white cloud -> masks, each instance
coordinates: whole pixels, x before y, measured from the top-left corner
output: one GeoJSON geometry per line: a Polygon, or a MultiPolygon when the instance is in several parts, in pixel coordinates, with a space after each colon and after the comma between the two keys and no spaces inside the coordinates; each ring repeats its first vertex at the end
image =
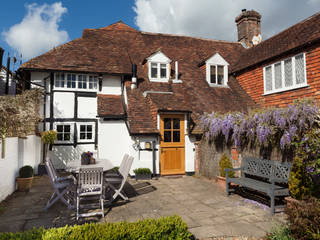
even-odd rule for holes
{"type": "Polygon", "coordinates": [[[3,35],[7,44],[19,53],[22,53],[24,59],[28,59],[38,55],[56,46],[69,40],[69,37],[67,32],[63,30],[59,30],[59,26],[58,24],[61,20],[62,15],[66,13],[67,9],[62,6],[61,2],[57,2],[50,5],[46,4],[41,5],[33,4],[26,5],[27,14],[26,14],[21,22],[13,26],[7,31],[2,32],[3,35]]]}
{"type": "Polygon", "coordinates": [[[320,0],[310,0],[306,1],[296,0],[261,0],[257,1],[247,0],[187,0],[135,0],[134,10],[136,13],[135,24],[143,31],[180,34],[225,40],[236,41],[237,37],[236,25],[234,21],[235,17],[239,15],[244,8],[249,10],[253,9],[259,12],[262,16],[262,36],[265,39],[298,22],[320,10],[320,0]]]}

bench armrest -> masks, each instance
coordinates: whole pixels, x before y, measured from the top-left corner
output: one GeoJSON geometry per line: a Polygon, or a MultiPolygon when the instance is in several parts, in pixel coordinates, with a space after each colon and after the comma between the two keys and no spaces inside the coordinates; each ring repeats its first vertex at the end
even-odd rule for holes
{"type": "Polygon", "coordinates": [[[238,171],[242,170],[242,167],[238,168],[227,168],[225,169],[226,177],[227,179],[228,177],[228,172],[234,171],[238,171]]]}

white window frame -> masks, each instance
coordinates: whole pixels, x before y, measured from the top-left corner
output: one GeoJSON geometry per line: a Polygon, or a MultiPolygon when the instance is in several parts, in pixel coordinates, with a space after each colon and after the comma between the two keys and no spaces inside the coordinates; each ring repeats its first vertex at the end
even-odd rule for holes
{"type": "Polygon", "coordinates": [[[58,133],[57,128],[57,126],[60,125],[70,125],[70,140],[66,141],[62,141],[58,140],[54,141],[57,143],[73,143],[74,141],[74,123],[72,122],[55,122],[54,124],[54,128],[58,133]]]}
{"type": "Polygon", "coordinates": [[[95,122],[80,122],[78,123],[77,124],[77,141],[81,143],[86,142],[91,142],[89,143],[95,142],[95,122]],[[92,127],[92,139],[80,139],[80,126],[82,125],[91,125],[92,127]]]}
{"type": "Polygon", "coordinates": [[[229,63],[225,61],[219,53],[216,53],[206,61],[206,79],[210,87],[228,87],[228,69],[229,63]],[[224,79],[223,84],[218,84],[218,66],[223,66],[224,74],[224,79]],[[211,83],[211,66],[216,66],[216,83],[211,83]]]}
{"type": "Polygon", "coordinates": [[[147,58],[148,60],[148,76],[150,81],[155,82],[168,82],[170,78],[170,66],[171,60],[164,54],[160,51],[158,51],[147,58]],[[157,64],[157,78],[153,78],[151,75],[151,64],[157,64]],[[161,64],[165,64],[166,66],[166,78],[161,78],[161,64]]]}
{"type": "Polygon", "coordinates": [[[74,91],[79,91],[94,92],[98,92],[99,90],[99,86],[98,75],[94,74],[85,74],[79,73],[61,72],[56,72],[54,75],[54,90],[74,91]],[[74,75],[76,76],[75,83],[75,88],[70,87],[69,89],[67,86],[67,80],[68,74],[74,75]],[[56,87],[56,79],[58,74],[64,74],[64,86],[62,86],[56,87]],[[87,76],[86,77],[86,88],[80,88],[78,87],[79,81],[79,75],[87,76]],[[97,80],[96,85],[94,83],[95,88],[90,89],[89,86],[89,81],[90,77],[97,80]]]}
{"type": "Polygon", "coordinates": [[[293,56],[263,67],[263,72],[264,90],[264,94],[262,95],[267,95],[275,93],[282,92],[295,89],[303,88],[308,86],[307,79],[306,64],[306,60],[305,53],[300,53],[293,56]],[[303,55],[304,67],[304,76],[305,78],[303,83],[297,84],[296,81],[296,77],[295,58],[300,55],[303,55]],[[290,59],[291,59],[292,77],[292,82],[293,82],[292,86],[286,87],[285,84],[285,71],[284,62],[290,59]],[[278,89],[275,89],[275,65],[279,63],[281,63],[281,77],[282,87],[278,89]],[[272,85],[272,90],[267,91],[266,88],[266,68],[271,66],[272,76],[272,81],[271,79],[272,85]]]}

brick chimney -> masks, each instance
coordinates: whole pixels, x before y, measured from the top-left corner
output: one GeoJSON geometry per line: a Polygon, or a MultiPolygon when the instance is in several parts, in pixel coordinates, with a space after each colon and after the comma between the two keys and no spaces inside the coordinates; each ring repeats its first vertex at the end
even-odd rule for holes
{"type": "Polygon", "coordinates": [[[234,19],[237,25],[238,35],[238,41],[243,43],[248,47],[252,47],[257,41],[255,40],[253,44],[253,41],[252,41],[254,37],[262,39],[261,38],[261,28],[260,24],[261,20],[261,15],[257,12],[253,10],[247,11],[246,9],[242,9],[242,13],[234,19]]]}

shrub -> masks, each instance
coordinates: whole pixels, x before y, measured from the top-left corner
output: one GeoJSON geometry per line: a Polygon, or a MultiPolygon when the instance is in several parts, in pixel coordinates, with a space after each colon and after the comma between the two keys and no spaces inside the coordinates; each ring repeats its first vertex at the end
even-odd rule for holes
{"type": "Polygon", "coordinates": [[[49,131],[45,131],[41,133],[41,139],[44,144],[54,144],[54,142],[57,138],[57,131],[53,130],[47,130],[49,131]]]}
{"type": "Polygon", "coordinates": [[[137,174],[142,175],[147,175],[151,174],[151,170],[148,168],[137,168],[139,169],[134,169],[133,171],[137,176],[137,174]]]}
{"type": "Polygon", "coordinates": [[[27,165],[28,166],[24,166],[20,168],[19,173],[19,177],[22,178],[28,178],[32,177],[34,172],[33,173],[33,168],[31,166],[27,165]]]}
{"type": "Polygon", "coordinates": [[[288,216],[289,224],[289,228],[294,239],[309,240],[320,239],[320,200],[314,198],[310,198],[310,199],[292,203],[291,207],[286,209],[286,212],[288,216]]]}
{"type": "MultiPolygon", "coordinates": [[[[232,164],[230,160],[225,153],[223,153],[220,160],[219,164],[219,168],[220,176],[224,177],[226,176],[225,171],[226,168],[233,168],[232,164]]],[[[234,172],[232,171],[231,170],[228,174],[229,177],[234,177],[234,172]]]]}
{"type": "Polygon", "coordinates": [[[282,226],[274,228],[273,228],[270,233],[267,234],[266,237],[267,240],[294,240],[294,239],[291,235],[290,228],[289,230],[288,226],[282,226]]]}
{"type": "Polygon", "coordinates": [[[292,169],[290,175],[289,182],[289,186],[290,194],[293,198],[301,200],[311,195],[312,183],[309,177],[306,169],[306,165],[303,161],[303,159],[299,157],[295,157],[294,160],[292,169]]]}
{"type": "Polygon", "coordinates": [[[14,239],[33,240],[39,240],[37,239],[47,240],[51,239],[60,240],[64,239],[77,240],[88,239],[115,240],[119,239],[124,240],[129,240],[142,239],[146,240],[151,239],[191,239],[192,234],[188,232],[186,222],[185,224],[179,216],[173,216],[169,217],[164,217],[157,219],[148,219],[132,223],[125,222],[113,223],[87,223],[82,225],[68,226],[58,228],[54,228],[45,230],[41,228],[39,229],[35,229],[21,233],[0,233],[0,240],[14,239]]]}

